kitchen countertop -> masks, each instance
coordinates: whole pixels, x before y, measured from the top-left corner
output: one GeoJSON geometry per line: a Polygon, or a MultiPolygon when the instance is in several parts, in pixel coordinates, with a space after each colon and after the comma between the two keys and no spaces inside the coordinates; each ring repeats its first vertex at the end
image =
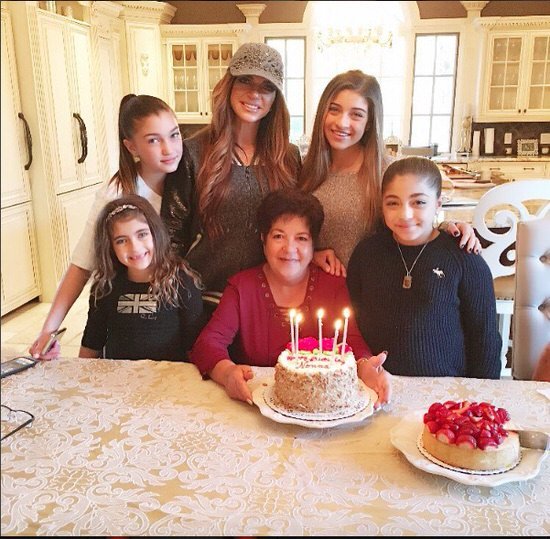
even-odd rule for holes
{"type": "Polygon", "coordinates": [[[490,156],[468,157],[470,158],[460,157],[453,158],[449,155],[445,156],[439,156],[433,157],[432,160],[437,163],[460,163],[483,162],[508,162],[512,163],[517,162],[550,162],[550,155],[544,156],[523,156],[519,157],[515,156],[490,156]]]}

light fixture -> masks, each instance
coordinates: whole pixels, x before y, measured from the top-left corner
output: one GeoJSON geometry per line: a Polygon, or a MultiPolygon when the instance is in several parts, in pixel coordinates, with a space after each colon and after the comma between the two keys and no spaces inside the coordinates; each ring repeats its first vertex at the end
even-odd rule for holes
{"type": "Polygon", "coordinates": [[[375,45],[391,48],[393,35],[391,31],[384,30],[380,25],[374,28],[366,28],[360,27],[356,30],[349,28],[329,28],[321,30],[316,33],[316,38],[317,48],[321,51],[329,47],[336,45],[359,45],[368,47],[375,45]]]}

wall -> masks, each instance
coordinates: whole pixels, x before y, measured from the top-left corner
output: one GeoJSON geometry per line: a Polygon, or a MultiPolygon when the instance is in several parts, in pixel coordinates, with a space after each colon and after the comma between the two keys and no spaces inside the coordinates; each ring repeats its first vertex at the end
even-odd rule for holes
{"type": "MultiPolygon", "coordinates": [[[[177,8],[177,12],[170,23],[175,24],[242,23],[246,20],[235,4],[258,3],[266,4],[266,8],[260,17],[260,23],[297,23],[302,22],[304,12],[307,6],[308,1],[283,1],[257,0],[250,2],[245,0],[236,2],[230,1],[174,1],[165,2],[177,8]]],[[[489,1],[481,12],[481,16],[515,16],[550,15],[550,0],[534,1],[524,0],[520,1],[489,1]]],[[[467,13],[460,1],[451,0],[447,1],[417,1],[420,19],[445,18],[467,18],[467,13]]]]}
{"type": "MultiPolygon", "coordinates": [[[[515,157],[517,154],[517,140],[522,139],[535,139],[539,140],[539,156],[543,146],[540,145],[540,133],[550,133],[550,122],[514,122],[482,123],[472,122],[472,137],[474,131],[481,130],[480,139],[480,156],[485,155],[484,150],[484,128],[489,128],[491,127],[495,129],[494,146],[494,153],[490,155],[501,156],[505,156],[504,133],[512,133],[512,145],[511,143],[512,153],[507,157],[515,157]]],[[[546,145],[547,149],[550,146],[546,145]]]]}

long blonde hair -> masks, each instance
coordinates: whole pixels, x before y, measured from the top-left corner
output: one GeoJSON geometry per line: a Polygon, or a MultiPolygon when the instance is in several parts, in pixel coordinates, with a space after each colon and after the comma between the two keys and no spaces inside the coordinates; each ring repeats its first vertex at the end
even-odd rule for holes
{"type": "Polygon", "coordinates": [[[324,123],[331,102],[342,90],[351,90],[360,95],[368,104],[368,114],[367,125],[360,142],[363,148],[363,161],[358,173],[358,178],[363,187],[363,202],[364,216],[368,232],[373,229],[380,217],[381,182],[383,169],[387,166],[388,162],[385,155],[383,139],[383,111],[382,96],[379,84],[376,78],[366,74],[359,70],[351,70],[334,77],[328,84],[323,92],[319,102],[313,127],[311,144],[304,160],[299,182],[299,187],[308,192],[312,192],[319,188],[327,178],[331,162],[331,148],[324,135],[324,123]]]}
{"type": "MultiPolygon", "coordinates": [[[[197,135],[201,140],[203,149],[196,181],[198,196],[198,206],[203,226],[210,237],[219,238],[222,232],[217,216],[219,207],[227,195],[230,187],[231,171],[235,141],[233,130],[235,115],[230,103],[231,94],[235,79],[228,70],[214,88],[212,98],[212,123],[197,135]]],[[[276,96],[269,112],[260,122],[257,136],[255,156],[260,164],[258,175],[266,175],[270,191],[295,185],[299,167],[299,157],[290,150],[289,139],[290,118],[283,95],[276,89],[276,96]]]]}
{"type": "Polygon", "coordinates": [[[132,155],[124,144],[124,139],[129,139],[134,135],[138,121],[151,115],[157,115],[164,111],[175,115],[170,106],[162,100],[156,97],[148,95],[142,95],[128,94],[122,98],[119,108],[118,125],[119,153],[119,169],[109,181],[114,184],[121,193],[128,194],[136,194],[136,179],[138,175],[137,165],[132,155]]]}
{"type": "Polygon", "coordinates": [[[94,245],[96,264],[96,268],[93,274],[91,292],[96,302],[103,297],[111,293],[113,286],[113,282],[117,275],[125,270],[125,266],[118,260],[112,246],[112,236],[114,224],[119,221],[124,220],[137,219],[148,225],[153,239],[153,263],[154,267],[151,278],[149,292],[150,296],[166,306],[181,307],[181,299],[178,295],[178,289],[183,286],[179,272],[180,268],[193,278],[195,286],[202,288],[198,275],[189,267],[185,261],[178,259],[172,249],[168,232],[160,217],[149,202],[141,196],[130,194],[114,200],[106,204],[98,216],[95,228],[94,245]]]}

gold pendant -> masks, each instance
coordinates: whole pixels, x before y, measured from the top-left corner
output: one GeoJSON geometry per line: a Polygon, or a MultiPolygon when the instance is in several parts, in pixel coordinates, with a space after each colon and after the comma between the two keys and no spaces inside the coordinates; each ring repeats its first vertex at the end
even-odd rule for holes
{"type": "Polygon", "coordinates": [[[403,280],[402,287],[405,289],[410,289],[412,285],[412,276],[410,275],[405,275],[403,280]]]}

